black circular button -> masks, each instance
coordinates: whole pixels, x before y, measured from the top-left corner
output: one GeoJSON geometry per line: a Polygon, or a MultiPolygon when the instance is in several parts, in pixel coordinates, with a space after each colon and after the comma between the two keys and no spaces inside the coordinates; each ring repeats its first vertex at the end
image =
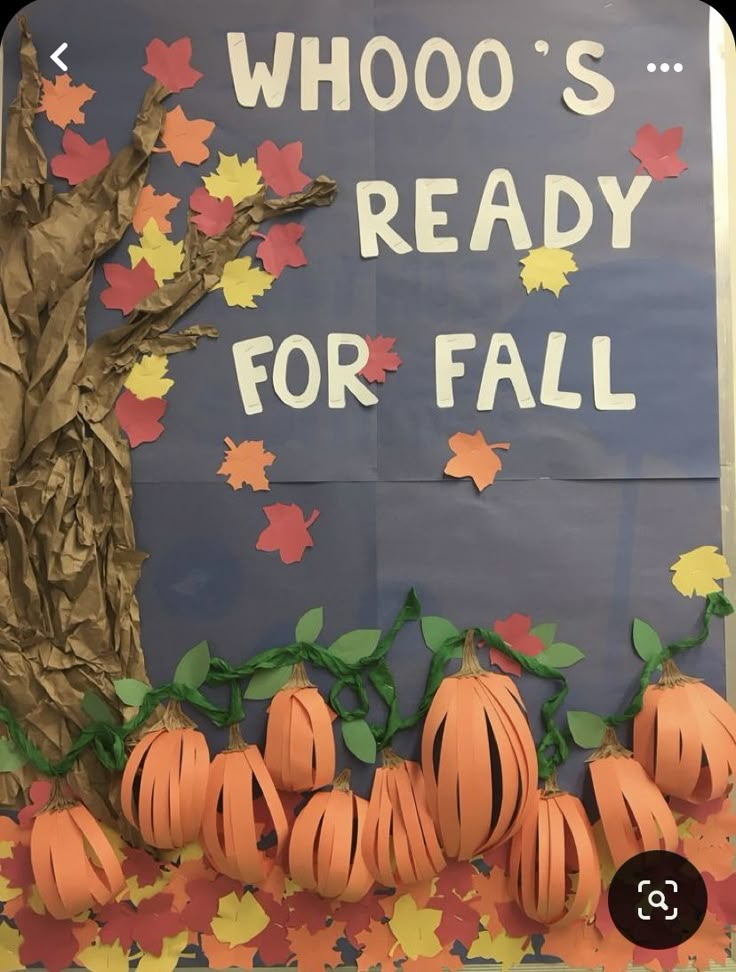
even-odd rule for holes
{"type": "Polygon", "coordinates": [[[689,861],[680,855],[666,851],[650,851],[639,854],[627,861],[615,874],[609,889],[609,909],[612,921],[622,935],[637,946],[649,949],[661,950],[679,946],[695,934],[704,919],[707,909],[707,888],[701,875],[689,861]]]}

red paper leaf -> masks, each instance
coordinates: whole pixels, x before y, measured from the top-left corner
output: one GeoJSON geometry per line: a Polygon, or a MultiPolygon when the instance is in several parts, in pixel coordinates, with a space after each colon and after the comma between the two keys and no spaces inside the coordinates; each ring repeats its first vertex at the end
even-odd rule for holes
{"type": "Polygon", "coordinates": [[[387,371],[395,372],[403,363],[401,357],[392,350],[397,338],[380,336],[372,337],[366,334],[365,338],[369,351],[368,360],[359,374],[369,382],[385,382],[387,371]]]}
{"type": "MultiPolygon", "coordinates": [[[[541,639],[529,633],[532,625],[530,616],[518,614],[513,614],[504,620],[498,620],[494,623],[493,630],[500,635],[511,648],[522,654],[533,657],[544,651],[546,646],[541,639]]],[[[490,647],[490,661],[504,672],[517,676],[521,675],[521,668],[519,663],[505,655],[497,649],[490,647]]]]}
{"type": "Polygon", "coordinates": [[[249,941],[249,945],[256,948],[264,966],[268,967],[279,966],[283,967],[288,965],[293,954],[291,946],[288,940],[286,930],[287,926],[272,921],[263,931],[249,941]]]}
{"type": "Polygon", "coordinates": [[[134,928],[136,917],[136,912],[132,905],[126,901],[111,903],[96,911],[96,919],[103,924],[100,930],[100,940],[102,944],[109,945],[119,942],[124,951],[128,951],[135,939],[134,928]]]}
{"type": "Polygon", "coordinates": [[[278,148],[273,141],[267,140],[257,147],[257,165],[263,177],[265,184],[280,196],[285,196],[291,193],[300,191],[312,180],[299,169],[302,160],[303,146],[301,141],[296,141],[278,148]]]}
{"type": "Polygon", "coordinates": [[[186,892],[189,900],[181,912],[181,919],[191,931],[208,934],[212,933],[211,924],[212,920],[218,913],[220,899],[232,892],[242,893],[241,884],[223,875],[213,878],[199,878],[189,881],[186,885],[186,892]]]}
{"type": "Polygon", "coordinates": [[[259,535],[256,545],[256,549],[269,552],[278,551],[283,563],[288,564],[301,561],[306,549],[315,544],[308,530],[319,517],[319,510],[314,509],[309,518],[305,521],[303,512],[297,504],[287,504],[277,503],[262,508],[270,524],[259,535]]]}
{"type": "Polygon", "coordinates": [[[9,886],[24,890],[30,887],[34,882],[33,872],[31,866],[30,847],[23,844],[14,844],[10,857],[0,859],[0,874],[7,879],[9,886]]]}
{"type": "Polygon", "coordinates": [[[165,413],[167,405],[165,400],[160,398],[149,398],[141,401],[127,389],[123,389],[115,404],[115,411],[122,430],[126,433],[132,449],[142,443],[156,441],[164,431],[164,426],[158,421],[165,413]]]}
{"type": "Polygon", "coordinates": [[[220,200],[210,195],[206,188],[202,186],[193,191],[189,200],[190,208],[197,214],[190,219],[204,234],[211,237],[220,235],[231,223],[234,212],[233,200],[227,196],[220,200]]]}
{"type": "Polygon", "coordinates": [[[75,925],[71,920],[57,919],[48,914],[38,914],[29,907],[24,907],[15,915],[15,924],[23,939],[19,949],[19,958],[26,967],[38,962],[49,972],[58,972],[72,965],[79,948],[79,944],[74,934],[75,925]]]}
{"type": "MultiPolygon", "coordinates": [[[[442,912],[442,917],[436,932],[439,941],[449,949],[456,941],[460,941],[467,949],[478,936],[480,926],[478,913],[467,903],[453,894],[444,897],[437,906],[442,912]]],[[[433,907],[431,900],[429,907],[433,907]]]]}
{"type": "Polygon", "coordinates": [[[646,171],[654,180],[661,180],[667,177],[676,177],[689,167],[676,154],[681,145],[684,130],[682,126],[669,128],[661,132],[652,124],[648,123],[638,129],[635,144],[629,150],[641,163],[636,174],[646,171]]]}
{"type": "Polygon", "coordinates": [[[472,891],[472,876],[474,872],[471,864],[466,861],[450,862],[437,878],[435,897],[454,895],[463,898],[472,891]]]}
{"type": "Polygon", "coordinates": [[[685,818],[690,818],[698,821],[704,823],[708,820],[710,816],[718,814],[724,807],[724,805],[728,799],[728,795],[700,804],[693,804],[676,797],[670,798],[670,806],[673,812],[680,814],[685,818]]]}
{"type": "Polygon", "coordinates": [[[152,40],[146,47],[147,62],[143,67],[144,71],[155,78],[170,91],[175,93],[187,88],[191,88],[203,77],[202,73],[191,67],[190,62],[192,54],[192,43],[190,37],[182,37],[168,45],[159,38],[152,40]]]}
{"type": "Polygon", "coordinates": [[[139,888],[151,886],[161,877],[161,865],[150,854],[143,850],[135,848],[127,848],[122,864],[123,875],[127,878],[136,877],[139,888]]]}
{"type": "Polygon", "coordinates": [[[70,129],[66,129],[62,138],[62,153],[53,157],[50,163],[53,174],[68,181],[70,185],[76,185],[101,172],[109,162],[111,158],[107,140],[103,138],[93,143],[89,143],[79,134],[70,129]]]}
{"type": "Polygon", "coordinates": [[[702,874],[707,890],[708,910],[721,920],[724,924],[732,925],[736,924],[736,873],[724,879],[718,880],[708,872],[702,874]]]}
{"type": "Polygon", "coordinates": [[[139,903],[134,923],[134,938],[141,950],[160,957],[163,947],[163,939],[177,935],[187,929],[182,916],[172,911],[173,895],[164,893],[160,893],[150,898],[144,899],[139,903]]]}
{"type": "Polygon", "coordinates": [[[369,893],[361,900],[357,902],[341,902],[336,905],[333,912],[335,918],[345,923],[345,935],[350,939],[352,943],[357,945],[356,936],[362,931],[368,928],[372,922],[381,921],[385,915],[376,893],[369,893]]]}
{"type": "Polygon", "coordinates": [[[288,223],[273,225],[265,235],[261,234],[262,242],[257,246],[256,255],[261,261],[266,271],[275,277],[279,277],[285,267],[300,267],[308,265],[308,261],[302,249],[298,244],[304,233],[304,227],[297,223],[288,223]]]}
{"type": "Polygon", "coordinates": [[[157,285],[154,271],[145,259],[141,259],[134,268],[128,268],[121,264],[113,263],[107,263],[103,265],[103,271],[109,286],[100,293],[100,298],[103,304],[110,309],[120,309],[126,316],[136,307],[138,303],[157,289],[157,285]]]}
{"type": "Polygon", "coordinates": [[[34,818],[46,804],[51,796],[52,784],[47,781],[37,781],[31,784],[28,793],[29,801],[28,805],[21,809],[18,815],[18,821],[22,828],[30,828],[34,818]]]}
{"type": "Polygon", "coordinates": [[[289,896],[287,900],[289,907],[292,925],[302,926],[311,933],[316,933],[324,928],[330,913],[327,902],[311,892],[300,891],[289,896]]]}
{"type": "Polygon", "coordinates": [[[669,972],[678,964],[678,952],[676,947],[664,950],[656,950],[648,949],[636,946],[633,953],[633,964],[637,966],[642,966],[651,963],[658,962],[661,969],[666,970],[669,972]]]}

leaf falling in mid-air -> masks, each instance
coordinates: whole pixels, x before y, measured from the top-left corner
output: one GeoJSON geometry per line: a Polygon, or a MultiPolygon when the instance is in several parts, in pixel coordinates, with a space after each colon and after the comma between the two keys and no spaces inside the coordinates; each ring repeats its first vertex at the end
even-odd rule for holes
{"type": "Polygon", "coordinates": [[[528,256],[520,260],[522,267],[520,276],[527,293],[542,289],[552,292],[558,298],[562,289],[569,284],[566,274],[578,271],[572,252],[566,249],[542,247],[529,250],[528,256]]]}
{"type": "Polygon", "coordinates": [[[481,430],[471,434],[459,432],[449,438],[449,447],[456,454],[446,465],[444,469],[446,475],[456,478],[470,477],[480,492],[493,483],[497,474],[502,468],[502,460],[494,450],[499,449],[508,450],[511,444],[507,442],[488,444],[481,430]]]}
{"type": "Polygon", "coordinates": [[[236,444],[230,437],[224,439],[227,449],[223,463],[218,470],[218,475],[223,475],[228,477],[227,483],[235,490],[241,489],[243,485],[248,485],[255,491],[269,490],[269,483],[265,471],[266,467],[272,465],[276,458],[275,454],[265,451],[263,440],[254,441],[248,440],[236,444]]]}

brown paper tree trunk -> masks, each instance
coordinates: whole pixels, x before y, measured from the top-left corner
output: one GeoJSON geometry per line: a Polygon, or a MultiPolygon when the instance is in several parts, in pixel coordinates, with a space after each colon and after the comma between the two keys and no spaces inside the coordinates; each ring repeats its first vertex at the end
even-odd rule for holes
{"type": "MultiPolygon", "coordinates": [[[[329,204],[337,193],[334,181],[321,175],[304,192],[279,199],[266,198],[265,190],[237,205],[232,225],[218,238],[206,238],[189,220],[182,273],[144,300],[123,325],[88,343],[85,312],[96,261],[120,240],[129,225],[148,172],[149,158],[164,123],[166,89],[154,82],[147,91],[132,130],[131,144],[118,153],[101,173],[58,196],[47,182],[47,162],[32,128],[41,90],[36,51],[25,22],[21,19],[21,80],[9,114],[5,149],[6,167],[0,197],[0,701],[12,710],[48,759],[59,760],[88,719],[80,707],[86,690],[92,689],[119,709],[112,682],[124,676],[147,680],[135,591],[145,553],[137,549],[131,511],[132,487],[130,453],[112,407],[128,374],[141,353],[169,354],[193,348],[202,336],[217,337],[215,328],[201,325],[170,333],[173,324],[218,282],[225,262],[234,258],[263,221],[283,213],[329,204]]],[[[110,820],[117,812],[117,783],[88,750],[68,777],[72,787],[98,817],[110,820]]],[[[0,773],[0,804],[12,805],[38,772],[29,764],[18,772],[0,773]]]]}

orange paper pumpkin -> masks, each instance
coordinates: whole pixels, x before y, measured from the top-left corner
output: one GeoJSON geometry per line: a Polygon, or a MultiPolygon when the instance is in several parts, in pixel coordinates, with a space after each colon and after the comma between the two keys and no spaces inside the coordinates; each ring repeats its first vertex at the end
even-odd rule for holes
{"type": "Polygon", "coordinates": [[[608,728],[602,745],[589,759],[590,774],[603,830],[616,868],[632,857],[645,851],[662,850],[675,851],[679,841],[677,827],[672,813],[662,794],[641,765],[618,741],[612,728],[608,728]]]}
{"type": "Polygon", "coordinates": [[[315,892],[323,897],[351,902],[360,901],[371,889],[373,881],[362,854],[362,836],[368,809],[368,801],[355,795],[349,787],[349,770],[345,770],[335,779],[331,790],[318,792],[312,796],[304,809],[299,813],[293,826],[289,846],[289,870],[292,877],[303,889],[315,892]]]}
{"type": "Polygon", "coordinates": [[[161,850],[179,848],[197,839],[200,833],[210,764],[207,741],[182,712],[177,702],[169,702],[161,721],[141,738],[129,756],[122,779],[121,806],[125,818],[138,829],[146,843],[161,850]]]}
{"type": "Polygon", "coordinates": [[[427,714],[422,735],[422,767],[426,784],[428,802],[441,843],[449,858],[470,859],[509,838],[521,824],[536,788],[538,772],[536,752],[523,703],[510,677],[483,670],[478,663],[473,635],[470,631],[466,639],[461,670],[442,681],[427,714]]]}
{"type": "Polygon", "coordinates": [[[362,846],[364,860],[374,878],[387,886],[410,885],[432,878],[442,870],[446,863],[436,835],[434,824],[427,805],[425,784],[421,769],[417,763],[404,760],[391,751],[384,751],[384,766],[376,769],[363,833],[362,846]]]}
{"type": "Polygon", "coordinates": [[[529,812],[511,841],[510,854],[510,875],[512,889],[517,902],[527,916],[545,925],[572,923],[582,917],[594,915],[601,893],[600,864],[591,825],[580,800],[574,795],[560,791],[550,782],[543,792],[538,790],[534,809],[529,812]],[[576,885],[569,879],[577,874],[576,885]]]}
{"type": "Polygon", "coordinates": [[[330,783],[335,773],[335,747],[331,711],[315,686],[308,680],[302,663],[296,663],[290,680],[276,694],[269,705],[264,756],[266,765],[278,790],[297,792],[317,789],[330,783]]]}
{"type": "Polygon", "coordinates": [[[48,804],[34,819],[30,841],[31,864],[35,883],[40,897],[48,913],[58,919],[72,918],[88,909],[102,907],[111,901],[124,886],[125,880],[120,863],[112,846],[100,825],[83,805],[65,798],[56,783],[48,804]]]}
{"type": "Polygon", "coordinates": [[[660,681],[646,688],[641,712],[634,719],[633,747],[635,756],[663,793],[694,803],[705,802],[724,796],[728,789],[729,777],[736,772],[736,713],[729,703],[701,681],[682,674],[672,660],[664,661],[660,681]]]}
{"type": "Polygon", "coordinates": [[[229,748],[216,756],[211,765],[207,786],[202,826],[202,842],[207,858],[217,871],[244,884],[258,884],[266,877],[275,858],[257,845],[261,836],[259,822],[256,818],[256,798],[262,798],[269,819],[264,832],[275,831],[277,841],[275,857],[281,857],[288,835],[288,823],[282,804],[271,777],[257,746],[245,744],[237,727],[231,727],[229,748]]]}

